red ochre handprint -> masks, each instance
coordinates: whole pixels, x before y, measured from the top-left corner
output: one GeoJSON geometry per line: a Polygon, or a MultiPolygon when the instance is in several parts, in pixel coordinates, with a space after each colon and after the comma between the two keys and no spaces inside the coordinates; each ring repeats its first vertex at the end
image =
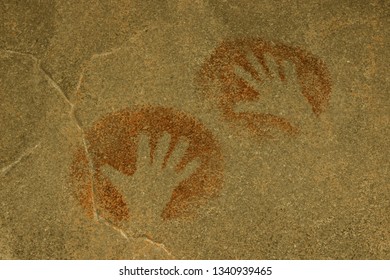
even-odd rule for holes
{"type": "Polygon", "coordinates": [[[259,136],[272,136],[275,131],[283,131],[291,135],[296,134],[300,128],[300,118],[311,115],[317,116],[323,112],[327,105],[331,91],[330,79],[327,68],[323,62],[309,53],[301,49],[280,44],[275,44],[259,39],[244,39],[222,42],[203,66],[200,72],[198,81],[206,95],[216,101],[223,114],[224,119],[235,125],[244,126],[259,136]]]}
{"type": "Polygon", "coordinates": [[[170,144],[171,135],[165,131],[158,140],[155,151],[152,156],[150,146],[150,138],[142,131],[138,138],[138,147],[135,173],[130,176],[122,172],[107,164],[101,167],[102,173],[118,188],[132,213],[138,219],[134,219],[132,224],[138,228],[143,228],[146,220],[151,226],[160,220],[161,212],[170,200],[173,192],[176,187],[194,174],[200,165],[201,161],[198,157],[194,158],[179,170],[177,169],[189,146],[189,141],[183,137],[178,141],[171,154],[167,157],[170,144]]]}
{"type": "Polygon", "coordinates": [[[218,145],[210,132],[200,122],[185,114],[171,109],[158,107],[144,107],[134,111],[124,110],[113,113],[96,122],[94,126],[86,132],[86,136],[88,144],[88,155],[81,147],[76,154],[71,169],[71,174],[76,196],[90,217],[96,215],[120,227],[130,224],[134,227],[149,229],[156,221],[188,216],[198,207],[217,194],[222,187],[223,179],[223,167],[222,156],[218,145]]]}

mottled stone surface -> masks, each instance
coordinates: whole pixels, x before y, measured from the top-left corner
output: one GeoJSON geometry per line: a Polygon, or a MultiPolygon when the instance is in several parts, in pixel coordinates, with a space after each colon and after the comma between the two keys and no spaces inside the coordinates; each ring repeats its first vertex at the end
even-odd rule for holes
{"type": "Polygon", "coordinates": [[[6,1],[0,3],[0,259],[390,259],[390,184],[389,179],[390,101],[387,69],[389,64],[388,31],[389,5],[384,1],[248,1],[183,0],[179,1],[23,1],[6,1]]]}

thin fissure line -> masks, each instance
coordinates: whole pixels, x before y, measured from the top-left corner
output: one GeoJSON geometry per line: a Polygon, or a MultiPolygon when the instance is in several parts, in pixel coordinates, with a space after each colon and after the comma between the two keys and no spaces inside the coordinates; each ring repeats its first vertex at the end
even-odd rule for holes
{"type": "MultiPolygon", "coordinates": [[[[98,222],[100,221],[100,217],[97,210],[96,203],[95,199],[96,189],[94,182],[94,173],[95,167],[93,161],[93,160],[89,151],[87,142],[84,129],[83,130],[82,126],[75,113],[75,105],[71,102],[69,101],[70,106],[71,104],[71,109],[70,113],[72,116],[77,127],[80,131],[82,135],[83,148],[87,158],[89,170],[90,172],[90,177],[92,197],[91,196],[92,203],[92,207],[94,218],[94,220],[98,222]]],[[[82,67],[80,75],[78,82],[76,86],[75,92],[73,96],[76,97],[81,87],[82,82],[84,78],[84,73],[85,69],[86,68],[82,67]]],[[[88,61],[86,64],[90,63],[88,61]]]]}
{"type": "Polygon", "coordinates": [[[166,253],[170,256],[174,258],[176,258],[166,247],[163,243],[159,243],[154,241],[148,237],[144,235],[144,236],[138,238],[142,238],[147,242],[153,244],[153,245],[158,247],[160,248],[166,253]]]}
{"type": "MultiPolygon", "coordinates": [[[[57,92],[61,95],[64,100],[70,107],[69,115],[73,120],[74,123],[81,134],[83,145],[84,150],[86,154],[89,168],[90,172],[90,178],[92,186],[92,205],[94,217],[95,221],[99,221],[99,216],[96,208],[95,195],[96,192],[93,179],[94,173],[94,166],[89,152],[84,130],[76,117],[75,112],[75,105],[71,102],[69,98],[61,88],[42,67],[39,59],[33,55],[28,53],[24,53],[6,49],[0,49],[3,52],[7,54],[17,55],[27,57],[33,60],[35,66],[38,71],[42,73],[49,84],[55,88],[57,92]]],[[[41,144],[39,143],[32,149],[21,155],[17,160],[6,167],[1,169],[1,176],[5,174],[26,156],[30,155],[33,150],[41,144]]],[[[76,93],[80,88],[84,72],[83,68],[77,86],[76,93]]],[[[122,235],[127,239],[126,235],[122,235]]]]}
{"type": "Polygon", "coordinates": [[[13,162],[7,166],[1,169],[1,175],[5,175],[6,174],[20,162],[25,158],[29,157],[34,151],[37,148],[41,145],[41,142],[40,142],[33,147],[26,150],[13,162]]]}
{"type": "MultiPolygon", "coordinates": [[[[161,243],[154,241],[150,238],[143,234],[141,235],[132,234],[131,237],[133,240],[140,239],[141,239],[153,245],[154,246],[159,248],[163,250],[165,253],[174,258],[176,258],[166,247],[163,243],[161,243]]],[[[128,240],[129,242],[130,238],[124,231],[107,220],[103,218],[101,218],[100,216],[99,221],[103,222],[105,225],[110,227],[116,231],[123,237],[127,240],[128,240]]]]}
{"type": "Polygon", "coordinates": [[[98,219],[99,222],[104,222],[102,223],[109,227],[110,227],[116,231],[120,233],[120,235],[126,239],[127,240],[129,240],[129,238],[127,234],[121,229],[110,222],[104,218],[100,217],[98,219]]]}
{"type": "MultiPolygon", "coordinates": [[[[69,98],[61,88],[51,77],[41,66],[39,60],[34,57],[38,70],[42,72],[49,83],[51,85],[58,91],[65,101],[70,107],[69,114],[77,128],[80,131],[84,150],[86,154],[88,165],[90,172],[90,179],[92,187],[91,186],[92,194],[92,205],[94,217],[95,220],[98,220],[99,216],[97,212],[95,200],[95,196],[96,190],[94,184],[94,166],[89,152],[84,130],[81,125],[75,114],[75,105],[71,102],[69,98]]],[[[80,77],[79,82],[77,86],[77,91],[79,89],[82,77],[80,77]]]]}

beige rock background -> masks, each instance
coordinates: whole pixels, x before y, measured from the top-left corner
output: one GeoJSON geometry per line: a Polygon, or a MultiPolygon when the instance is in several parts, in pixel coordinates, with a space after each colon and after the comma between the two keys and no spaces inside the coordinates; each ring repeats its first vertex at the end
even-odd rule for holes
{"type": "Polygon", "coordinates": [[[211,0],[188,1],[7,1],[0,3],[0,206],[0,258],[8,259],[390,259],[390,190],[389,177],[390,103],[387,69],[389,64],[389,4],[384,1],[249,1],[211,0]],[[76,150],[84,145],[84,132],[105,115],[126,108],[132,109],[143,105],[170,107],[193,116],[212,132],[224,155],[224,185],[220,195],[201,207],[191,219],[175,219],[159,223],[153,238],[124,236],[120,230],[104,219],[90,219],[72,194],[70,169],[76,150]],[[251,37],[262,38],[307,50],[323,60],[330,71],[332,92],[327,109],[317,118],[311,119],[296,137],[283,134],[273,139],[258,137],[239,127],[233,127],[224,120],[214,101],[205,96],[196,81],[200,69],[216,47],[224,40],[251,37]]]}

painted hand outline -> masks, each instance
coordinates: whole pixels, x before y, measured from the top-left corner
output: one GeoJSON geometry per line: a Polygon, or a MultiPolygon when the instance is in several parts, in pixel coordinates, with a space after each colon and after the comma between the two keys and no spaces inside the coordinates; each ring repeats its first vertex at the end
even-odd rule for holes
{"type": "Polygon", "coordinates": [[[183,158],[189,146],[189,141],[183,137],[179,138],[178,142],[170,155],[166,159],[168,153],[171,141],[171,135],[165,131],[158,140],[153,157],[151,156],[150,137],[144,133],[140,133],[138,140],[138,145],[136,166],[136,170],[132,176],[129,176],[108,165],[102,166],[102,171],[120,191],[124,196],[130,210],[140,223],[148,221],[154,221],[159,220],[163,209],[170,200],[174,189],[183,181],[187,179],[194,174],[201,164],[200,158],[196,158],[189,162],[185,167],[180,170],[177,169],[183,158]]]}
{"type": "Polygon", "coordinates": [[[313,114],[310,105],[302,94],[295,66],[292,62],[285,60],[279,64],[272,56],[266,53],[264,55],[265,67],[251,50],[245,55],[255,73],[249,72],[241,66],[235,64],[234,71],[236,76],[259,94],[258,99],[251,101],[241,101],[237,103],[234,108],[234,112],[241,113],[246,112],[268,114],[284,118],[294,123],[299,122],[303,115],[313,114]]]}

